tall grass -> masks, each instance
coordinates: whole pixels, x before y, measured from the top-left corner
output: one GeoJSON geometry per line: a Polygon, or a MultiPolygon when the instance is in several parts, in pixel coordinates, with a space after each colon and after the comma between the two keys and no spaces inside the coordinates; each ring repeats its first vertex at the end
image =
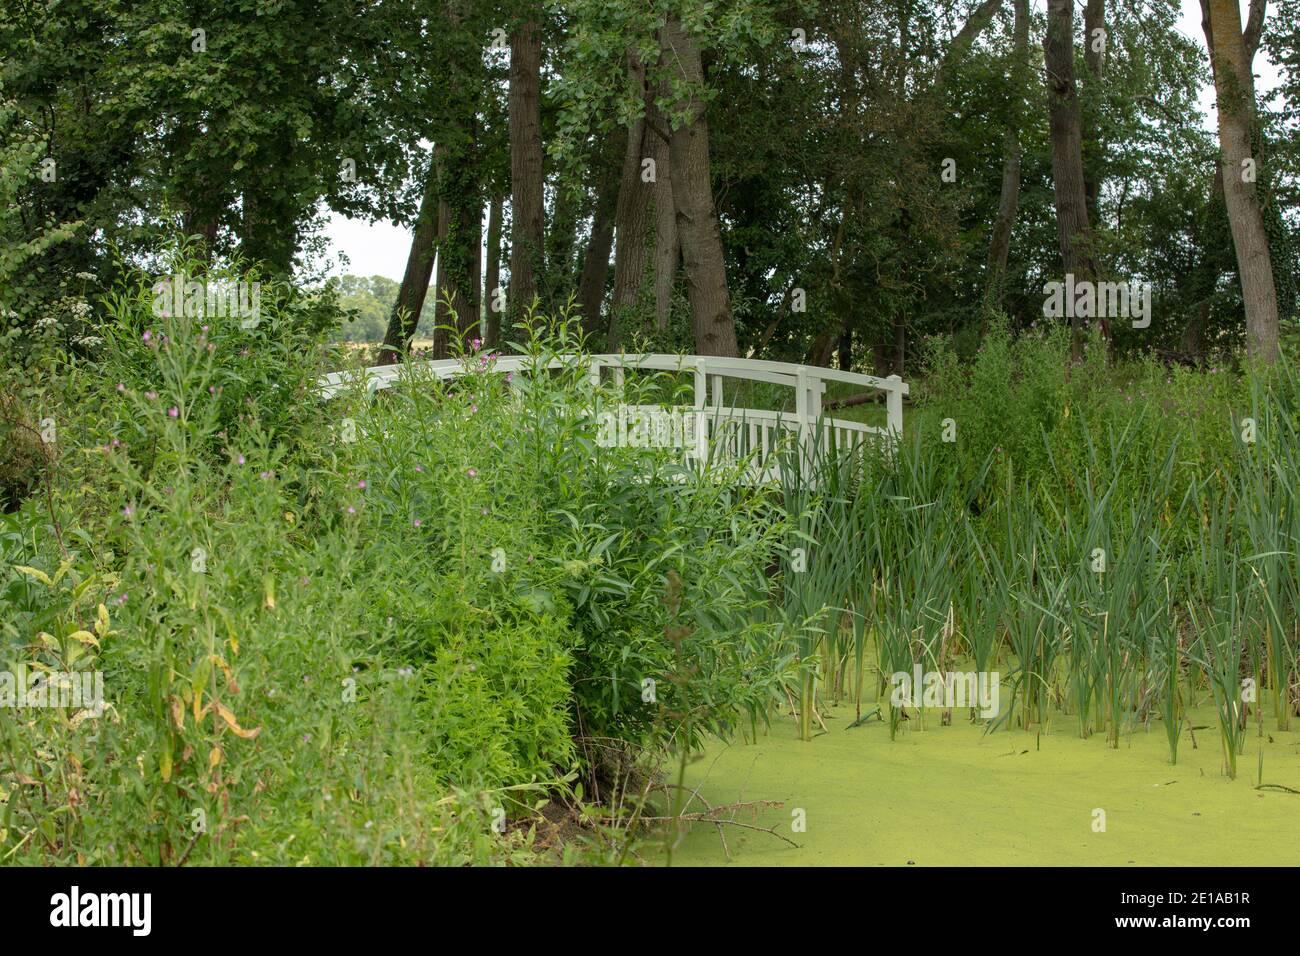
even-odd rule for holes
{"type": "MultiPolygon", "coordinates": [[[[1128,734],[1161,722],[1171,763],[1176,761],[1189,710],[1207,701],[1217,712],[1226,774],[1235,775],[1249,715],[1286,729],[1297,703],[1297,612],[1300,606],[1300,376],[1285,364],[1246,375],[1242,390],[1202,374],[1221,404],[1206,405],[1206,389],[1186,373],[1140,372],[1110,392],[1102,368],[1094,381],[1042,379],[1027,393],[1044,413],[1028,424],[1018,412],[1015,428],[1031,427],[1038,441],[1010,433],[988,412],[974,418],[985,431],[963,445],[943,442],[938,420],[978,400],[948,380],[950,392],[967,397],[923,402],[896,454],[843,454],[826,442],[818,445],[811,472],[790,458],[782,469],[783,502],[812,560],[802,576],[783,566],[781,600],[792,646],[803,665],[798,692],[802,737],[812,737],[811,712],[834,703],[851,687],[858,726],[874,692],[878,714],[895,737],[908,717],[925,717],[891,705],[888,676],[917,666],[943,673],[960,662],[980,671],[1004,672],[1010,693],[986,730],[1050,728],[1055,718],[1069,718],[1084,738],[1101,731],[1112,749],[1128,734]]],[[[999,372],[975,371],[963,388],[996,388],[999,372]]],[[[1011,362],[1014,348],[995,342],[999,361],[1011,362]]]]}

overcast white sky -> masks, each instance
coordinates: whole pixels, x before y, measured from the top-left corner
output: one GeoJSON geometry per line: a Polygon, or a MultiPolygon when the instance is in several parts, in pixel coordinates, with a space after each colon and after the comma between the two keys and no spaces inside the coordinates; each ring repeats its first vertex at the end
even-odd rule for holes
{"type": "MultiPolygon", "coordinates": [[[[350,273],[356,275],[380,275],[401,281],[409,248],[410,232],[387,221],[372,223],[349,219],[337,214],[331,214],[325,233],[329,243],[331,255],[335,262],[328,272],[332,275],[350,273]],[[337,259],[339,253],[345,254],[351,261],[346,267],[340,266],[337,259]]],[[[1200,0],[1183,0],[1181,30],[1203,47],[1204,39],[1200,24],[1200,0]]],[[[1261,51],[1255,62],[1261,96],[1278,84],[1278,71],[1261,51]]],[[[1216,120],[1213,111],[1214,96],[1212,88],[1208,87],[1202,92],[1201,102],[1206,124],[1212,128],[1216,120]]],[[[1033,7],[1040,12],[1045,8],[1045,0],[1033,0],[1033,7]]],[[[1243,23],[1248,0],[1239,0],[1243,8],[1243,23]]]]}

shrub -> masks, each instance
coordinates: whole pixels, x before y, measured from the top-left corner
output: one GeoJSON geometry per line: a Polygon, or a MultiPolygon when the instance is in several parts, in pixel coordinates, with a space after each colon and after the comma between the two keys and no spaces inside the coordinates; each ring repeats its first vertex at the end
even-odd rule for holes
{"type": "MultiPolygon", "coordinates": [[[[599,762],[590,741],[610,737],[623,747],[688,747],[765,705],[778,692],[783,656],[757,610],[782,526],[761,494],[740,493],[690,475],[661,450],[597,448],[595,407],[608,397],[591,382],[584,359],[509,381],[484,353],[466,355],[464,376],[442,384],[410,365],[395,388],[373,397],[358,387],[324,403],[314,394],[318,377],[340,359],[323,343],[327,322],[298,308],[293,291],[269,288],[256,327],[154,310],[151,277],[138,273],[104,298],[103,345],[89,356],[50,354],[57,390],[45,398],[59,423],[58,465],[45,510],[29,499],[0,534],[0,659],[60,671],[75,663],[102,672],[109,705],[103,714],[0,711],[0,785],[9,799],[0,846],[15,862],[202,863],[518,862],[536,858],[521,829],[495,833],[497,813],[526,817],[536,802],[599,762]]],[[[539,321],[523,331],[524,346],[541,365],[576,347],[572,323],[539,321]]]]}

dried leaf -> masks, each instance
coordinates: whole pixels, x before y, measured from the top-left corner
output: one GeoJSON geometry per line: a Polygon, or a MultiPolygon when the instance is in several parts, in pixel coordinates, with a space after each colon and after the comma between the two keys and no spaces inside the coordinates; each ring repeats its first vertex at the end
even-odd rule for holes
{"type": "Polygon", "coordinates": [[[251,739],[257,736],[260,732],[260,728],[246,729],[239,725],[233,712],[220,703],[216,703],[216,709],[218,714],[222,719],[236,735],[244,739],[251,739]]]}

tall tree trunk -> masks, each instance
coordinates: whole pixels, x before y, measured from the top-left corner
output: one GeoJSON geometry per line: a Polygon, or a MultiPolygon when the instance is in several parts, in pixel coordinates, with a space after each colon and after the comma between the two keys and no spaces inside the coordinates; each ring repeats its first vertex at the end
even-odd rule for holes
{"type": "MultiPolygon", "coordinates": [[[[434,298],[433,305],[433,325],[429,357],[435,360],[449,358],[451,335],[448,327],[450,319],[449,288],[449,278],[447,272],[448,249],[447,242],[450,229],[450,209],[445,199],[440,202],[439,211],[440,225],[439,252],[436,258],[435,280],[432,289],[434,298]]],[[[418,327],[420,317],[416,316],[415,323],[418,327]]]]}
{"type": "Polygon", "coordinates": [[[1012,85],[1015,97],[1015,105],[1011,121],[1004,135],[1004,153],[1002,179],[998,213],[992,232],[987,263],[987,277],[985,295],[985,312],[999,310],[1002,306],[1011,240],[1018,212],[1022,152],[1019,130],[1023,117],[1022,104],[1027,85],[1028,61],[1029,0],[1015,0],[1014,7],[1012,85]]]}
{"type": "Polygon", "coordinates": [[[1251,144],[1255,120],[1253,104],[1253,78],[1237,0],[1206,0],[1203,6],[1215,83],[1225,200],[1238,265],[1245,308],[1249,355],[1253,360],[1271,363],[1278,358],[1279,338],[1278,305],[1265,222],[1256,189],[1255,176],[1247,177],[1243,174],[1248,160],[1253,160],[1251,144]]]}
{"type": "Polygon", "coordinates": [[[1087,0],[1084,13],[1084,57],[1089,77],[1085,88],[1087,103],[1083,140],[1085,147],[1085,195],[1087,199],[1090,221],[1095,229],[1100,222],[1099,202],[1101,177],[1099,168],[1102,152],[1099,114],[1103,97],[1103,81],[1106,51],[1109,43],[1106,21],[1105,0],[1087,0]]]}
{"type": "MultiPolygon", "coordinates": [[[[681,250],[673,192],[673,182],[669,141],[661,135],[652,132],[648,135],[650,155],[655,161],[657,176],[653,191],[653,206],[655,229],[654,259],[654,300],[655,330],[665,332],[669,324],[673,291],[681,258],[681,250]]],[[[647,110],[652,131],[656,129],[667,132],[669,126],[668,118],[655,106],[653,99],[647,97],[647,110]]],[[[667,101],[671,96],[671,89],[666,81],[660,84],[659,96],[667,101]]]]}
{"type": "Polygon", "coordinates": [[[829,367],[831,359],[843,330],[842,322],[836,319],[831,319],[816,336],[809,347],[806,364],[819,367],[829,367]]]}
{"type": "Polygon", "coordinates": [[[536,19],[530,18],[517,28],[511,42],[508,103],[511,169],[512,232],[511,236],[509,309],[512,316],[517,316],[530,307],[541,286],[544,250],[544,226],[543,161],[540,112],[540,84],[541,34],[536,19]]]}
{"type": "Polygon", "coordinates": [[[432,355],[436,360],[454,355],[453,336],[463,345],[478,336],[480,321],[479,300],[482,278],[482,207],[478,182],[477,158],[471,150],[461,147],[455,156],[447,157],[448,175],[443,179],[442,200],[447,206],[448,228],[439,250],[436,314],[437,319],[432,355]]]}
{"type": "Polygon", "coordinates": [[[380,351],[379,364],[395,364],[407,349],[418,322],[429,288],[439,240],[447,234],[447,205],[440,201],[439,178],[445,147],[438,143],[432,154],[403,277],[380,351]]]}
{"type": "Polygon", "coordinates": [[[496,348],[500,346],[502,340],[501,327],[501,312],[493,309],[500,284],[501,244],[501,232],[503,209],[503,197],[497,193],[491,199],[487,226],[485,276],[483,299],[486,315],[486,328],[485,341],[489,347],[496,348]]]}
{"type": "Polygon", "coordinates": [[[1204,359],[1205,351],[1205,341],[1204,334],[1211,314],[1212,302],[1211,298],[1207,297],[1197,304],[1193,316],[1185,326],[1180,339],[1180,347],[1187,357],[1198,362],[1204,359]]]}
{"type": "Polygon", "coordinates": [[[893,364],[892,351],[888,342],[880,341],[873,344],[871,348],[873,359],[873,374],[877,377],[885,377],[892,373],[893,364]]]}
{"type": "Polygon", "coordinates": [[[609,269],[613,235],[613,205],[598,203],[594,213],[591,233],[584,256],[584,261],[579,283],[579,304],[583,318],[583,330],[586,335],[598,337],[601,331],[601,311],[609,269]]]}
{"type": "MultiPolygon", "coordinates": [[[[649,226],[649,207],[654,185],[643,177],[643,159],[651,158],[647,138],[655,135],[648,130],[647,120],[642,116],[629,127],[616,208],[615,274],[608,335],[608,348],[616,352],[620,347],[628,314],[637,308],[645,276],[648,257],[647,238],[649,226]]],[[[645,67],[634,53],[629,53],[628,73],[630,86],[645,95],[645,67]]]]}
{"type": "Polygon", "coordinates": [[[843,325],[838,347],[838,366],[841,371],[850,371],[852,366],[853,330],[847,316],[843,325]]]}
{"type": "MultiPolygon", "coordinates": [[[[1055,202],[1059,241],[1065,273],[1074,275],[1077,281],[1094,281],[1097,273],[1093,253],[1081,152],[1081,117],[1075,75],[1073,29],[1073,0],[1048,0],[1047,32],[1044,41],[1045,71],[1049,108],[1049,122],[1055,202]]],[[[1084,338],[1083,317],[1073,315],[1072,356],[1076,360],[1082,357],[1084,338]]],[[[1103,320],[1103,331],[1109,331],[1103,320]]]]}
{"type": "Polygon", "coordinates": [[[904,376],[906,353],[906,317],[900,308],[895,314],[893,321],[893,374],[904,376]]]}
{"type": "Polygon", "coordinates": [[[655,329],[661,332],[666,331],[669,324],[673,290],[681,257],[681,246],[677,223],[677,213],[673,198],[671,167],[668,145],[655,135],[655,148],[652,152],[662,173],[656,185],[654,200],[655,230],[654,287],[655,329]]]}
{"type": "MultiPolygon", "coordinates": [[[[198,236],[202,239],[199,248],[195,250],[200,260],[207,265],[211,264],[215,251],[215,243],[219,228],[219,217],[225,198],[215,190],[206,175],[176,177],[180,180],[190,182],[192,186],[179,197],[179,204],[183,210],[182,225],[185,236],[198,236]]],[[[176,126],[173,143],[169,143],[166,154],[173,163],[187,155],[192,147],[195,136],[195,125],[186,120],[181,120],[176,126]]],[[[97,189],[88,198],[97,193],[97,189]]]]}
{"type": "Polygon", "coordinates": [[[616,131],[610,137],[604,149],[596,153],[594,160],[599,166],[597,177],[597,187],[590,234],[583,259],[578,288],[578,305],[581,311],[583,331],[587,336],[598,336],[601,331],[601,311],[608,275],[621,168],[619,162],[623,137],[616,131]]]}
{"type": "Polygon", "coordinates": [[[581,193],[569,188],[565,183],[559,182],[554,196],[553,211],[546,233],[547,255],[543,301],[547,309],[556,312],[565,305],[570,295],[574,293],[575,253],[578,229],[584,215],[583,205],[587,202],[581,193]]]}
{"type": "MultiPolygon", "coordinates": [[[[691,307],[696,351],[703,355],[738,356],[734,319],[729,301],[723,248],[713,200],[709,158],[709,138],[704,103],[694,96],[685,103],[687,120],[672,133],[669,143],[674,202],[691,307]]],[[[661,32],[661,44],[675,77],[693,91],[703,85],[703,70],[698,45],[683,29],[679,20],[671,14],[661,32]]]]}

